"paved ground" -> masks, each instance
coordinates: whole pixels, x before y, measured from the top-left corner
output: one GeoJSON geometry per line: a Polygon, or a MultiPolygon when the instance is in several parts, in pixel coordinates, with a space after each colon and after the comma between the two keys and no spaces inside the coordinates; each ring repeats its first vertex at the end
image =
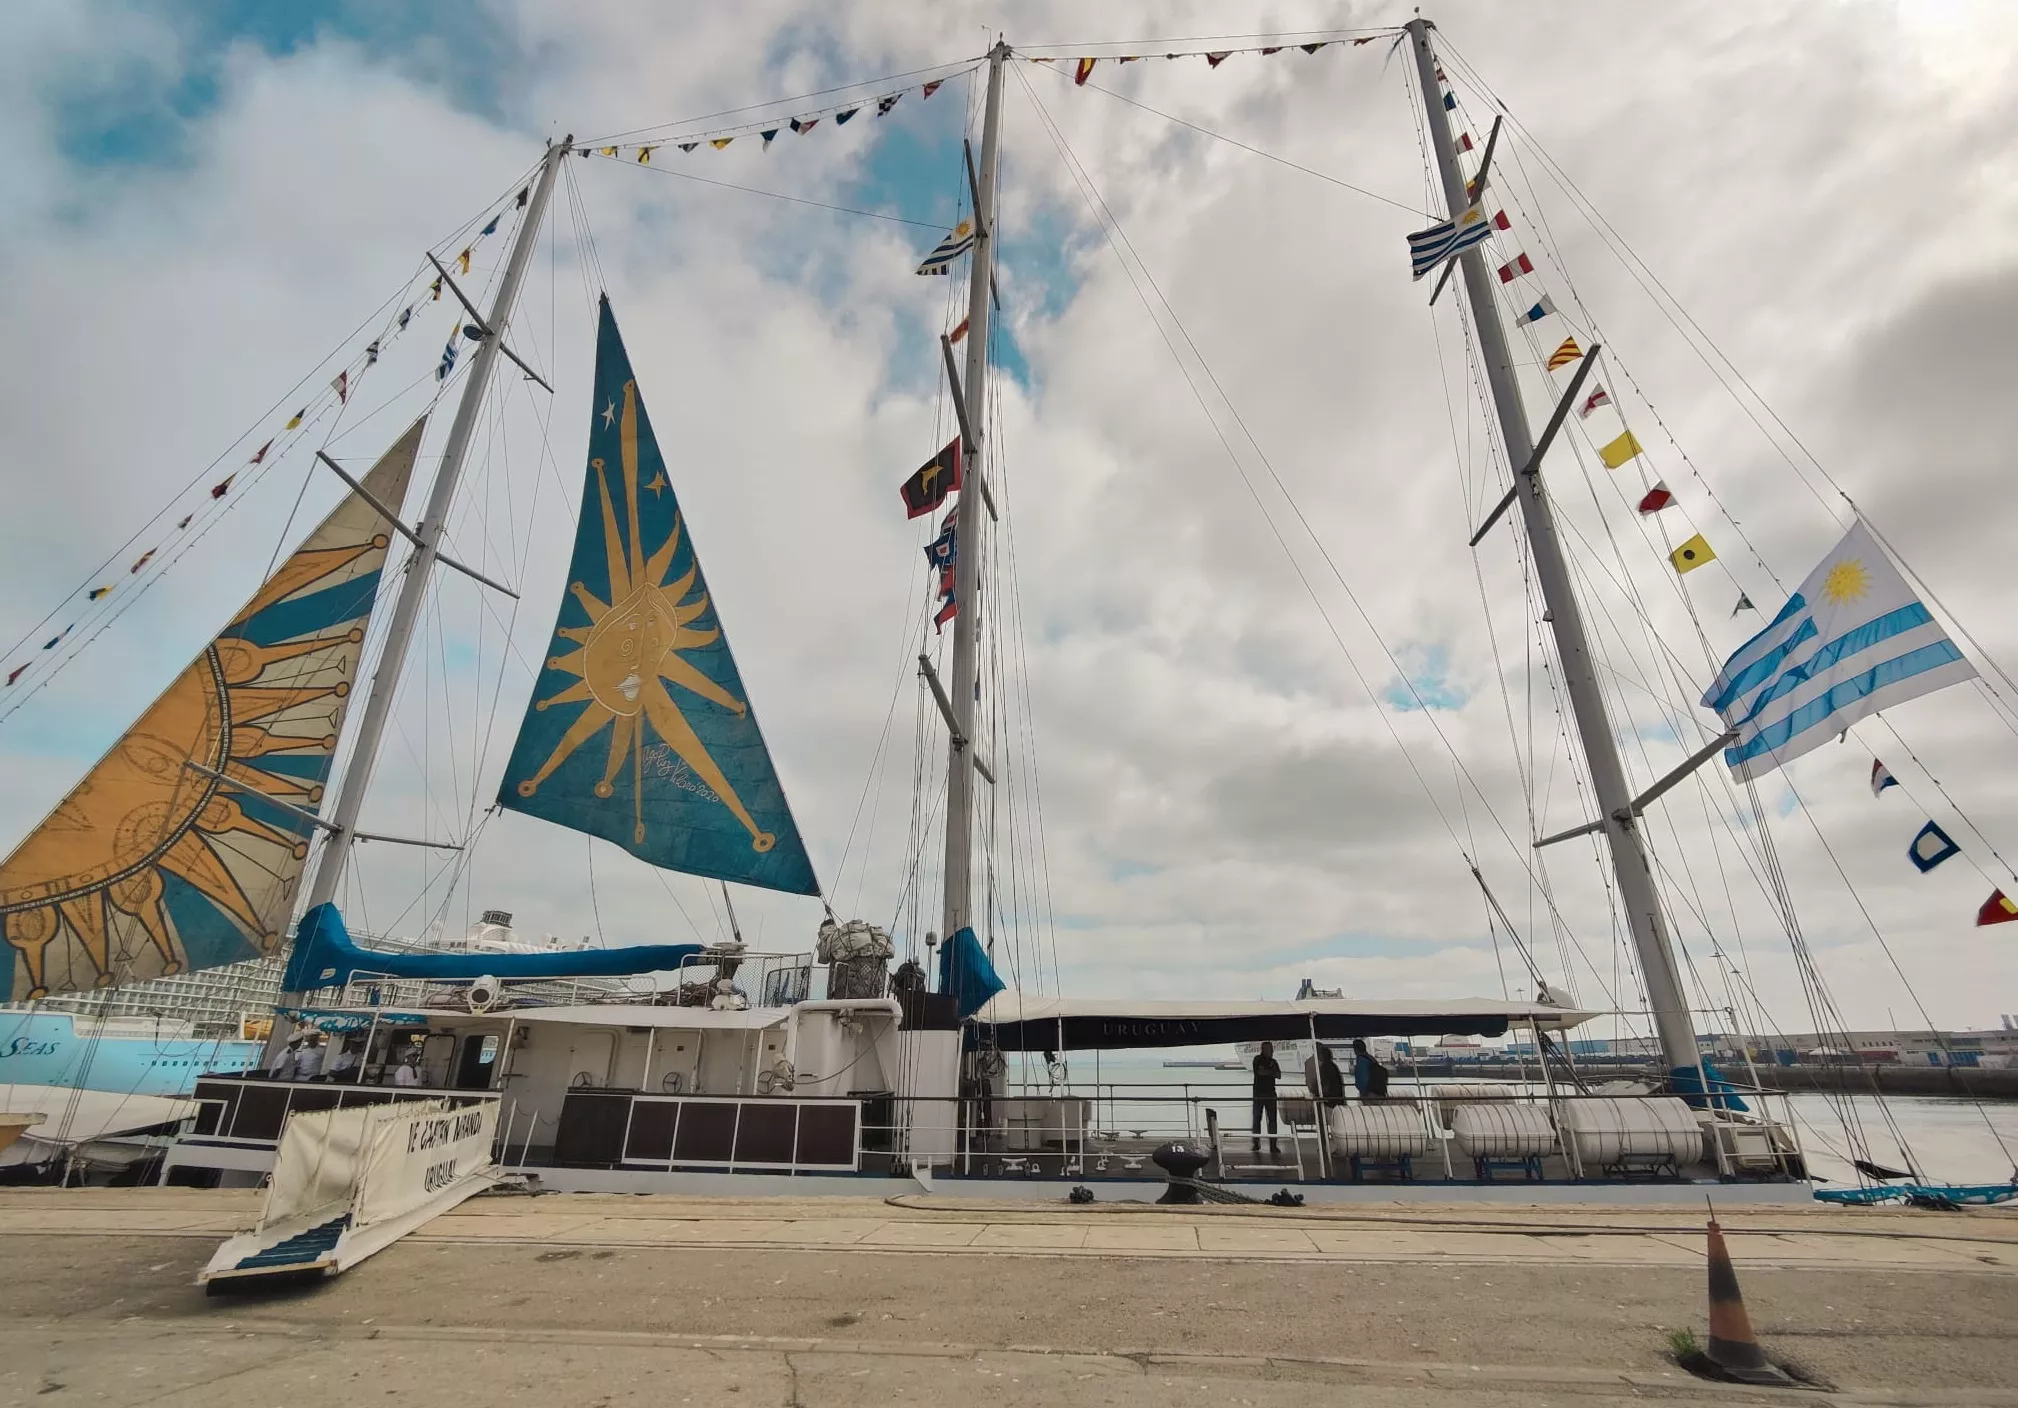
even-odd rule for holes
{"type": "MultiPolygon", "coordinates": [[[[574,1197],[480,1199],[337,1280],[279,1296],[205,1298],[192,1279],[223,1233],[251,1221],[256,1196],[183,1190],[0,1192],[0,1404],[369,1403],[397,1395],[428,1404],[719,1404],[810,1408],[873,1403],[1310,1405],[1603,1402],[1646,1399],[1729,1404],[1759,1395],[1693,1381],[1662,1358],[1668,1329],[1705,1326],[1700,1214],[1688,1208],[1612,1210],[1388,1207],[1326,1212],[899,1206],[873,1202],[574,1197]]],[[[1774,1211],[1725,1218],[1753,1319],[1769,1348],[1841,1387],[1828,1402],[2018,1403],[2018,1217],[1774,1211]]]]}

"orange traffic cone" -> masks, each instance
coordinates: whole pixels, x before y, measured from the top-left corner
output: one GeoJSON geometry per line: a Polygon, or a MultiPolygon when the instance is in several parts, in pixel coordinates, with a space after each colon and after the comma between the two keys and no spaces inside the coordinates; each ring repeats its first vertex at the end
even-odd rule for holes
{"type": "Polygon", "coordinates": [[[1708,1270],[1709,1330],[1705,1356],[1722,1375],[1740,1382],[1764,1385],[1789,1385],[1794,1381],[1767,1360],[1754,1336],[1719,1223],[1712,1217],[1708,1224],[1708,1270]]]}

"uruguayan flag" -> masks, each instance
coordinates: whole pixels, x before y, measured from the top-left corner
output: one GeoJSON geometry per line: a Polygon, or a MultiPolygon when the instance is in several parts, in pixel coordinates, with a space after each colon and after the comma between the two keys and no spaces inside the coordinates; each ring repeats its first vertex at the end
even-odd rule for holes
{"type": "Polygon", "coordinates": [[[1409,236],[1413,278],[1418,280],[1450,256],[1483,243],[1492,233],[1492,223],[1475,204],[1454,221],[1447,221],[1409,236]]]}
{"type": "Polygon", "coordinates": [[[954,261],[974,246],[974,230],[971,221],[961,221],[925,259],[914,272],[920,275],[947,275],[954,261]]]}
{"type": "Polygon", "coordinates": [[[1724,756],[1737,778],[1757,777],[1817,747],[1861,719],[1889,706],[1975,676],[1975,670],[1911,591],[1861,520],[1800,586],[1772,623],[1732,656],[1701,702],[1719,713],[1738,736],[1724,756]]]}

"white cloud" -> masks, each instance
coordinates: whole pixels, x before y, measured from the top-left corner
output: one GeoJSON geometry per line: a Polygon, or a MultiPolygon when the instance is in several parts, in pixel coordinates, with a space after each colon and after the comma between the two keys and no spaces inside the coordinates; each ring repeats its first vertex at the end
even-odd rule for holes
{"type": "MultiPolygon", "coordinates": [[[[1562,964],[1544,900],[1523,872],[1527,823],[1480,597],[1489,604],[1544,833],[1587,817],[1505,527],[1471,560],[1462,542],[1495,494],[1449,295],[1429,323],[1399,258],[1411,216],[1027,67],[1009,78],[1004,228],[1013,241],[1068,231],[1054,265],[1002,279],[1031,384],[998,383],[1050,874],[1019,844],[998,858],[1004,896],[1049,889],[1067,986],[1100,991],[1286,993],[1303,974],[1373,996],[1497,991],[1471,853],[1554,980],[1562,964]],[[1344,658],[1059,160],[1027,93],[1043,101],[1267,457],[1204,394],[1349,651],[1344,658]],[[1272,466],[1391,648],[1444,651],[1462,707],[1399,714],[1370,700],[1397,672],[1282,502],[1272,466]],[[1513,842],[1455,772],[1438,733],[1455,747],[1513,842]],[[1457,469],[1438,356],[1457,403],[1457,469]]],[[[632,7],[498,6],[528,87],[500,96],[512,128],[469,114],[405,68],[328,37],[278,59],[241,45],[175,166],[84,170],[62,162],[34,86],[0,83],[11,131],[0,289],[0,434],[9,509],[0,525],[0,639],[18,636],[240,433],[414,270],[420,250],[516,183],[548,131],[589,136],[981,51],[984,20],[1025,41],[1084,33],[1074,8],[860,5],[838,12],[778,0],[648,22],[632,7]]],[[[1966,64],[1920,20],[1869,6],[1718,17],[1452,4],[1444,32],[2000,658],[2018,658],[2002,585],[2010,516],[1986,511],[2009,455],[2011,351],[1984,306],[2010,297],[2010,79],[2018,37],[2002,9],[1977,12],[1966,64]]],[[[875,920],[898,911],[921,709],[929,777],[944,764],[936,720],[910,684],[924,586],[916,527],[897,518],[894,484],[949,433],[928,345],[948,289],[907,272],[930,233],[574,160],[516,334],[557,374],[547,462],[537,397],[515,384],[459,503],[455,539],[525,589],[512,637],[525,659],[542,653],[570,542],[560,505],[578,491],[591,331],[573,208],[575,191],[741,667],[823,880],[875,920]],[[896,684],[885,762],[844,873],[837,867],[896,684]]],[[[1779,600],[1647,411],[1641,387],[1782,580],[1797,580],[1836,532],[1796,478],[1544,174],[1539,153],[1510,134],[1501,190],[1538,261],[1558,247],[1616,358],[1604,371],[1687,512],[1724,556],[1685,582],[1717,656],[1757,624],[1725,617],[1738,592],[1779,600]]],[[[9,779],[0,834],[21,835],[258,580],[309,469],[296,454],[245,495],[226,524],[0,731],[9,779]]],[[[2018,959],[1967,925],[1989,884],[1960,861],[1920,878],[1901,853],[1938,791],[1882,730],[1863,725],[1856,743],[1803,760],[1793,778],[1937,1022],[1988,1023],[2018,959]],[[1916,795],[1863,792],[1869,747],[1916,795]]],[[[1402,66],[1379,47],[1098,69],[1096,83],[1358,186],[1415,203],[1425,188],[1402,66]]],[[[1652,692],[1703,726],[1689,688],[1710,672],[1656,538],[1630,512],[1637,466],[1613,486],[1573,435],[1547,468],[1605,657],[1635,779],[1655,777],[1695,742],[1661,741],[1652,692]]],[[[455,835],[488,798],[531,681],[466,583],[448,582],[426,662],[417,656],[368,819],[383,830],[455,835]]],[[[467,886],[406,909],[513,907],[529,927],[639,942],[688,932],[665,887],[712,937],[708,888],[597,846],[592,904],[585,840],[509,815],[488,825],[467,886]]],[[[1686,788],[1651,826],[1696,971],[1714,971],[1699,910],[1728,952],[1743,951],[1781,1026],[1810,1025],[1745,851],[1686,788]]],[[[1806,820],[1771,821],[1806,934],[1853,1022],[1917,1021],[1806,820]]],[[[2012,738],[1970,693],[1902,708],[1897,725],[2000,851],[2018,855],[2012,738]]],[[[878,130],[861,122],[755,151],[663,155],[706,175],[849,205],[878,130]]],[[[154,23],[111,4],[11,17],[16,72],[72,62],[87,38],[117,54],[174,55],[154,23]]],[[[1613,920],[1601,867],[1575,842],[1547,856],[1586,999],[1615,984],[1613,920]]],[[[354,900],[365,924],[390,924],[440,857],[373,850],[354,900]]],[[[1213,8],[1125,5],[1102,11],[1107,35],[1217,33],[1213,8]]],[[[807,944],[817,910],[802,899],[739,898],[746,933],[776,947],[807,944]]],[[[349,421],[432,364],[446,316],[430,308],[349,421]]],[[[367,459],[431,389],[425,381],[333,451],[367,459]]],[[[950,131],[966,95],[960,82],[904,120],[950,131]]],[[[1337,24],[1335,7],[1283,5],[1266,24],[1337,24]]],[[[937,842],[926,843],[922,927],[936,909],[937,842]]],[[[314,478],[292,535],[338,491],[314,478]]],[[[1475,126],[1490,104],[1460,81],[1475,126]]]]}

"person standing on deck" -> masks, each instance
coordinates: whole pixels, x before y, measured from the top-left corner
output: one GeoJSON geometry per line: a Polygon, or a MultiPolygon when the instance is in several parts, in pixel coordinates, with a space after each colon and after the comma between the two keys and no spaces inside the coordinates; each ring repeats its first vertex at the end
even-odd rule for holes
{"type": "Polygon", "coordinates": [[[1318,1045],[1317,1051],[1319,1094],[1322,1103],[1327,1107],[1342,1105],[1344,1098],[1344,1077],[1330,1048],[1325,1045],[1318,1045]]]}
{"type": "Polygon", "coordinates": [[[1281,1075],[1281,1069],[1274,1056],[1272,1043],[1264,1041],[1252,1064],[1253,1075],[1251,1152],[1260,1153],[1260,1138],[1265,1113],[1271,1157],[1279,1158],[1277,1082],[1281,1075]]]}
{"type": "Polygon", "coordinates": [[[1388,1086],[1388,1073],[1384,1065],[1372,1056],[1364,1040],[1355,1038],[1352,1044],[1354,1052],[1354,1083],[1361,1100],[1386,1098],[1388,1086]]]}
{"type": "Polygon", "coordinates": [[[321,1072],[324,1055],[319,1032],[312,1029],[304,1035],[301,1047],[296,1051],[293,1080],[304,1082],[315,1081],[321,1072]]]}

